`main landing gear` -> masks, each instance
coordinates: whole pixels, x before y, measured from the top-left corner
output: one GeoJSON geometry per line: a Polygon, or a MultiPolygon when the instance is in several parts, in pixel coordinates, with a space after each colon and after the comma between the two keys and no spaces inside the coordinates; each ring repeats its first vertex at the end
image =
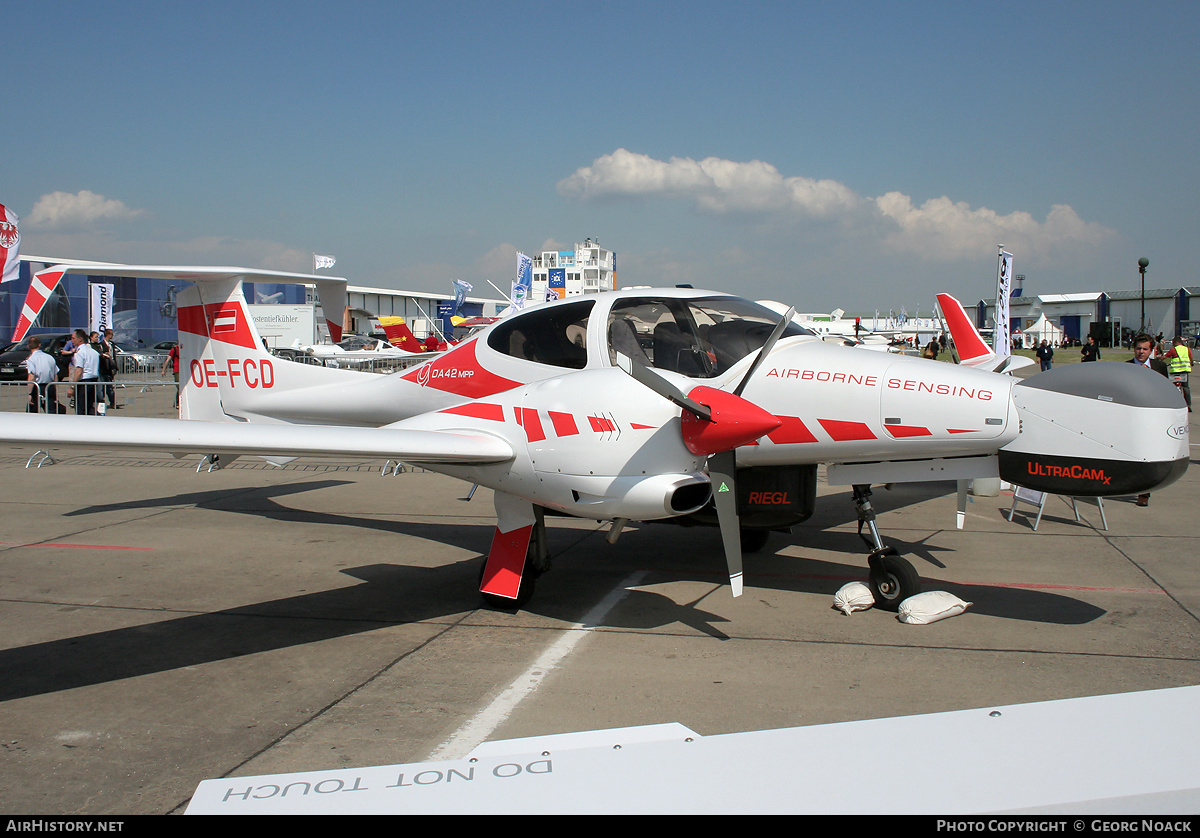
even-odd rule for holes
{"type": "Polygon", "coordinates": [[[868,556],[869,574],[869,586],[874,597],[876,606],[884,610],[897,611],[902,600],[921,592],[921,579],[912,564],[900,556],[896,548],[884,546],[875,524],[876,514],[870,502],[871,491],[869,485],[853,485],[853,496],[858,518],[858,533],[873,550],[868,556]],[[870,538],[863,534],[864,524],[868,529],[870,538]]]}

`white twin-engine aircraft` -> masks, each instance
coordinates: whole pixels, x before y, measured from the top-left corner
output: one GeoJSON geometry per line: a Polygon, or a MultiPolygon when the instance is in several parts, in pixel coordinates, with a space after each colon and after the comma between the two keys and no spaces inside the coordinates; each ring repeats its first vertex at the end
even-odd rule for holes
{"type": "MultiPolygon", "coordinates": [[[[759,304],[728,294],[680,288],[636,289],[570,298],[514,313],[424,364],[388,376],[293,363],[267,354],[248,314],[241,282],[317,282],[325,312],[341,312],[345,302],[345,281],[231,268],[154,268],[81,265],[69,268],[76,273],[167,277],[196,283],[178,296],[182,354],[180,420],[11,414],[0,415],[0,441],[43,446],[98,446],[237,456],[346,455],[401,460],[493,489],[498,522],[481,577],[481,593],[492,606],[519,607],[531,595],[535,578],[549,567],[543,516],[547,511],[612,523],[611,540],[628,521],[668,520],[719,525],[734,596],[742,591],[742,551],[762,548],[769,530],[785,530],[813,514],[819,463],[827,465],[829,484],[852,486],[861,531],[866,526],[870,584],[879,606],[892,609],[921,588],[915,568],[880,540],[870,502],[870,484],[999,476],[1022,486],[1072,496],[1105,496],[1154,491],[1180,478],[1189,463],[1188,417],[1183,400],[1170,381],[1127,363],[1066,365],[1022,381],[990,370],[986,357],[964,366],[834,345],[759,304]]],[[[974,331],[964,314],[957,327],[974,331]]]]}

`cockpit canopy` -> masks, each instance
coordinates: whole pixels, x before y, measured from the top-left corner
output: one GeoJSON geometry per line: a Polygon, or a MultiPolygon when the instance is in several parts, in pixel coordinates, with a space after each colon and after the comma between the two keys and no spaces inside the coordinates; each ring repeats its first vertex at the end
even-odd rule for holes
{"type": "MultiPolygon", "coordinates": [[[[737,297],[716,295],[695,297],[649,295],[617,298],[612,304],[603,336],[607,349],[609,363],[615,365],[618,352],[650,367],[676,372],[693,378],[710,378],[721,375],[740,360],[761,348],[781,317],[765,306],[737,297]]],[[[486,340],[491,348],[512,358],[571,369],[582,369],[588,366],[588,326],[597,300],[587,299],[540,307],[510,317],[493,327],[486,340]]],[[[811,331],[792,322],[784,331],[784,336],[813,335],[811,331]]]]}
{"type": "MultiPolygon", "coordinates": [[[[608,330],[609,358],[614,364],[618,352],[654,368],[676,372],[690,377],[709,378],[722,374],[743,358],[761,348],[780,319],[779,315],[764,306],[741,298],[722,296],[683,298],[646,296],[621,300],[614,304],[609,315],[608,330]]],[[[810,330],[790,322],[782,336],[811,335],[810,330]]]]}

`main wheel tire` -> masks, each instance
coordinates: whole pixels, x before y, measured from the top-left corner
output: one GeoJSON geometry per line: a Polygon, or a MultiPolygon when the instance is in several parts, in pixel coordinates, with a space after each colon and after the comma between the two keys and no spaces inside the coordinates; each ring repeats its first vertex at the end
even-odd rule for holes
{"type": "Polygon", "coordinates": [[[875,600],[876,607],[890,611],[898,611],[901,601],[921,592],[921,580],[915,568],[906,560],[896,555],[883,555],[871,568],[869,576],[869,585],[875,600]]]}

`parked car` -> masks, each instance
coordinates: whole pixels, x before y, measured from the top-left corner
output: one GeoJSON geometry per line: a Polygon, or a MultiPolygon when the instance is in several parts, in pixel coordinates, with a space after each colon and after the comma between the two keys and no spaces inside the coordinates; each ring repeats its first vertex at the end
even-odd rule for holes
{"type": "MultiPolygon", "coordinates": [[[[9,381],[26,381],[28,376],[25,363],[30,354],[29,343],[30,335],[0,353],[0,380],[9,381]]],[[[60,376],[64,377],[69,364],[69,357],[60,355],[59,350],[72,339],[70,334],[61,334],[57,335],[39,335],[42,351],[46,351],[54,357],[60,368],[60,376]]]]}
{"type": "Polygon", "coordinates": [[[157,347],[152,349],[136,348],[114,341],[114,346],[116,350],[116,360],[118,372],[126,374],[140,371],[159,372],[168,352],[158,350],[157,347]]]}

